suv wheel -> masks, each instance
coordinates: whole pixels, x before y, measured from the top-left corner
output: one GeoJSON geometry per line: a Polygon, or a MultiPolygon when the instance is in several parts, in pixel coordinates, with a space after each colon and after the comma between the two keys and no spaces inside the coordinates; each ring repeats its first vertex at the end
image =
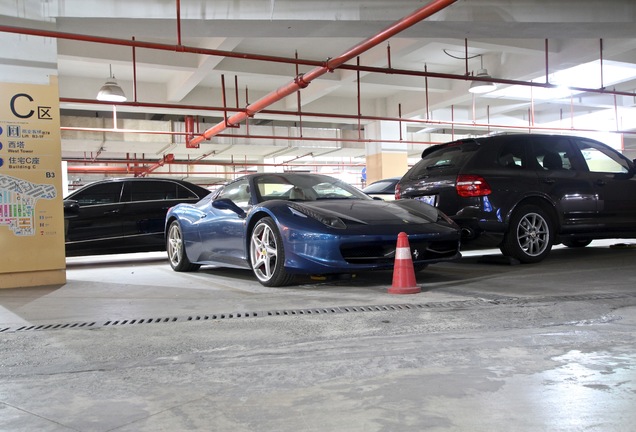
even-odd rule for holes
{"type": "Polygon", "coordinates": [[[549,253],[551,249],[553,240],[552,229],[553,225],[549,216],[541,207],[534,205],[522,205],[512,216],[508,230],[504,237],[501,247],[501,251],[505,255],[516,259],[523,263],[535,263],[544,259],[549,253]]]}

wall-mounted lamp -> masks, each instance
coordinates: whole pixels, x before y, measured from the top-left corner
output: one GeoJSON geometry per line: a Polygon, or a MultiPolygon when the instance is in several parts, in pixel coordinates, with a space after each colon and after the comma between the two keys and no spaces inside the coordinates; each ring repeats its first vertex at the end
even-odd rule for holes
{"type": "Polygon", "coordinates": [[[122,89],[118,84],[112,72],[112,65],[108,65],[110,66],[110,75],[109,77],[99,91],[96,98],[100,101],[117,102],[123,102],[127,100],[127,98],[124,93],[122,89]]]}
{"type": "MultiPolygon", "coordinates": [[[[495,90],[497,87],[494,82],[478,81],[472,81],[472,82],[469,88],[469,92],[477,94],[481,94],[489,92],[495,90]]],[[[482,55],[479,55],[480,59],[480,68],[475,76],[482,78],[491,78],[487,71],[483,66],[483,59],[482,55]]]]}

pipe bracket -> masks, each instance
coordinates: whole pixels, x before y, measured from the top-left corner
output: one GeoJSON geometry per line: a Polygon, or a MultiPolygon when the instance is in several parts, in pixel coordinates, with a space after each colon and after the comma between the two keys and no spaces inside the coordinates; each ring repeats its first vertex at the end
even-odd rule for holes
{"type": "Polygon", "coordinates": [[[302,89],[306,88],[309,84],[309,82],[305,81],[303,77],[305,75],[303,74],[298,74],[294,79],[294,81],[297,86],[302,89]]]}

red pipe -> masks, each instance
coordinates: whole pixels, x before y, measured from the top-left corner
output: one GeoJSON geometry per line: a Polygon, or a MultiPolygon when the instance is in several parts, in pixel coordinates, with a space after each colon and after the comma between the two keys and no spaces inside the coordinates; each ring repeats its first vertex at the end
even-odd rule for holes
{"type": "MultiPolygon", "coordinates": [[[[302,114],[309,117],[323,118],[346,119],[355,120],[362,119],[372,121],[391,121],[429,125],[451,125],[452,121],[437,121],[429,118],[428,100],[427,103],[427,119],[415,119],[413,118],[405,119],[383,116],[368,116],[370,115],[359,116],[351,114],[333,114],[304,111],[302,114]]],[[[223,111],[224,107],[211,107],[187,105],[167,104],[135,103],[120,103],[115,105],[155,108],[183,109],[192,110],[217,111],[223,111]]],[[[60,130],[70,130],[104,132],[120,132],[150,134],[164,134],[183,135],[182,132],[148,131],[117,129],[61,127],[60,130]]],[[[112,106],[112,103],[93,100],[70,98],[60,98],[60,102],[90,104],[102,104],[112,106]]],[[[588,89],[584,91],[601,93],[613,95],[622,95],[632,97],[636,97],[634,93],[623,92],[612,90],[598,90],[588,89]]],[[[264,110],[260,112],[275,115],[298,115],[299,113],[295,111],[273,110],[264,110]]],[[[580,131],[584,132],[597,131],[593,129],[575,129],[573,125],[569,128],[546,128],[546,130],[580,131]]],[[[516,128],[513,126],[490,124],[489,118],[486,124],[478,124],[477,126],[505,128],[516,128]]],[[[250,138],[253,136],[245,135],[224,135],[220,134],[217,136],[240,137],[250,138]]],[[[619,131],[628,134],[636,134],[634,130],[619,131]]],[[[358,140],[345,140],[341,139],[338,141],[349,142],[361,142],[358,140]]],[[[542,87],[557,87],[553,85],[538,84],[542,87]]],[[[289,137],[276,137],[274,136],[270,138],[283,139],[292,139],[289,137]]],[[[469,125],[469,123],[455,123],[458,125],[469,125]]],[[[261,136],[254,136],[254,138],[261,138],[261,136]]],[[[539,130],[542,128],[535,128],[539,130]]]]}
{"type": "MultiPolygon", "coordinates": [[[[210,161],[196,160],[197,161],[172,160],[166,164],[173,165],[179,165],[226,166],[242,166],[277,167],[283,165],[291,167],[358,167],[363,166],[366,162],[334,163],[310,163],[294,164],[289,161],[281,163],[264,163],[236,162],[210,161]]],[[[151,165],[157,162],[153,160],[143,159],[103,159],[98,162],[105,164],[138,164],[151,165]]],[[[64,159],[64,161],[74,164],[83,164],[80,166],[88,166],[87,163],[93,164],[91,160],[85,159],[64,159]]],[[[136,170],[143,171],[147,170],[146,166],[127,168],[132,171],[136,170]]],[[[424,144],[432,145],[437,143],[429,142],[424,144]]],[[[105,165],[108,168],[116,168],[105,165]]],[[[70,165],[76,167],[81,165],[70,165]]],[[[309,154],[303,155],[308,156],[309,154]]]]}
{"type": "MultiPolygon", "coordinates": [[[[110,167],[83,167],[79,166],[72,170],[69,168],[69,172],[76,174],[96,174],[125,175],[131,173],[124,169],[114,170],[108,170],[103,168],[112,168],[110,167]]],[[[169,175],[186,176],[192,176],[193,174],[202,175],[216,175],[223,176],[242,175],[249,174],[251,171],[243,170],[239,170],[235,171],[201,171],[194,173],[187,171],[171,171],[169,175]]],[[[298,167],[306,167],[304,164],[298,167]]],[[[214,183],[210,185],[218,184],[218,182],[214,183]]],[[[312,172],[317,172],[316,170],[312,170],[312,172]]],[[[337,171],[342,173],[342,170],[337,171]]],[[[169,173],[162,174],[159,175],[164,175],[169,173]]]]}
{"type": "Polygon", "coordinates": [[[204,132],[202,136],[197,137],[192,141],[196,144],[218,134],[229,126],[238,124],[258,112],[291,94],[308,86],[311,81],[339,67],[350,60],[376,46],[384,41],[430,16],[442,9],[456,2],[458,0],[435,0],[400,20],[378,34],[351,48],[339,56],[329,60],[321,66],[315,68],[304,74],[297,75],[290,83],[277,89],[246,107],[245,111],[239,112],[225,121],[221,122],[204,132]]]}
{"type": "MultiPolygon", "coordinates": [[[[361,113],[361,87],[360,70],[356,71],[357,95],[357,110],[358,120],[357,124],[358,134],[358,139],[362,139],[361,113]]],[[[360,57],[357,57],[357,65],[360,66],[360,57]]]]}
{"type": "Polygon", "coordinates": [[[146,169],[143,167],[136,167],[132,168],[130,167],[110,166],[90,165],[92,166],[82,165],[69,165],[67,168],[68,172],[75,173],[90,173],[133,174],[137,175],[137,174],[142,172],[146,169]]]}
{"type": "MultiPolygon", "coordinates": [[[[136,65],[137,67],[136,58],[136,50],[134,46],[133,45],[132,50],[133,82],[133,98],[134,102],[137,102],[137,74],[136,65]]],[[[134,42],[135,38],[135,37],[131,38],[134,42]]]]}
{"type": "Polygon", "coordinates": [[[0,25],[0,32],[3,32],[36,36],[80,41],[141,48],[157,50],[228,57],[260,61],[267,61],[280,63],[303,64],[301,65],[314,66],[321,65],[322,62],[313,60],[301,59],[295,59],[284,57],[263,55],[239,52],[210,49],[180,45],[174,45],[150,42],[104,37],[89,35],[81,35],[70,33],[30,28],[0,25]]]}
{"type": "Polygon", "coordinates": [[[167,163],[169,164],[174,161],[174,154],[167,154],[163,156],[163,158],[151,166],[144,169],[140,172],[135,174],[135,176],[144,177],[148,174],[163,166],[167,163]]]}
{"type": "Polygon", "coordinates": [[[604,87],[603,68],[603,39],[601,38],[599,42],[599,51],[600,51],[599,55],[600,61],[600,88],[603,89],[604,87]]]}
{"type": "Polygon", "coordinates": [[[177,31],[177,41],[178,45],[181,45],[181,19],[180,8],[181,10],[180,4],[180,0],[176,0],[176,11],[177,31]]]}
{"type": "Polygon", "coordinates": [[[194,118],[195,117],[187,115],[189,116],[185,116],[184,123],[185,123],[186,141],[186,148],[199,148],[199,145],[195,145],[191,144],[191,141],[194,137],[194,118]]]}
{"type": "MultiPolygon", "coordinates": [[[[263,61],[313,66],[323,66],[324,62],[313,60],[262,55],[249,53],[209,49],[180,45],[174,45],[140,41],[85,35],[80,35],[71,33],[20,27],[0,25],[0,32],[19,34],[106,44],[175,52],[179,52],[227,57],[248,60],[263,61]]],[[[541,87],[546,88],[554,88],[558,86],[546,83],[494,78],[485,78],[443,73],[423,72],[399,69],[349,65],[343,64],[339,68],[349,70],[359,70],[365,72],[428,77],[435,78],[490,82],[500,84],[504,84],[541,87]]],[[[636,93],[622,91],[576,87],[570,87],[576,91],[618,95],[632,97],[636,96],[636,93]]],[[[121,103],[117,105],[162,107],[162,104],[147,104],[121,103]]],[[[70,102],[79,102],[83,99],[60,98],[60,102],[66,99],[70,102]]],[[[91,101],[91,103],[100,103],[113,106],[112,102],[91,101]]],[[[210,107],[202,107],[203,110],[210,107]]]]}
{"type": "MultiPolygon", "coordinates": [[[[301,141],[329,142],[366,143],[374,142],[389,143],[416,144],[431,144],[421,141],[409,141],[374,139],[353,139],[341,138],[299,137],[288,136],[266,135],[234,134],[218,134],[217,137],[274,140],[301,141]]],[[[486,123],[462,122],[453,120],[449,121],[417,119],[404,119],[385,117],[377,117],[376,120],[399,121],[406,123],[414,123],[432,126],[443,126],[460,127],[465,126],[476,127],[503,129],[515,130],[528,128],[525,126],[503,125],[490,123],[489,116],[486,123]]],[[[144,131],[124,129],[93,128],[73,127],[61,127],[60,130],[65,131],[72,131],[120,133],[157,134],[158,135],[185,135],[185,132],[158,131],[144,131]]],[[[532,127],[533,130],[542,131],[567,132],[599,132],[599,129],[583,128],[574,128],[573,124],[569,127],[546,127],[536,126],[532,127]]],[[[613,133],[630,134],[636,134],[636,130],[609,131],[613,133]]]]}
{"type": "Polygon", "coordinates": [[[549,82],[549,53],[548,44],[548,40],[546,37],[545,42],[545,83],[548,84],[549,82]]]}

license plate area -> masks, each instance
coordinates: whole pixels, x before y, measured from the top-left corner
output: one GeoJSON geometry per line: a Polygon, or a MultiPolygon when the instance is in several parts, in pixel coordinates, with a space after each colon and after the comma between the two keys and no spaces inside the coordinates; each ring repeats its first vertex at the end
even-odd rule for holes
{"type": "Polygon", "coordinates": [[[437,205],[437,195],[422,195],[424,196],[419,196],[415,198],[420,201],[430,205],[435,206],[437,205]]]}

